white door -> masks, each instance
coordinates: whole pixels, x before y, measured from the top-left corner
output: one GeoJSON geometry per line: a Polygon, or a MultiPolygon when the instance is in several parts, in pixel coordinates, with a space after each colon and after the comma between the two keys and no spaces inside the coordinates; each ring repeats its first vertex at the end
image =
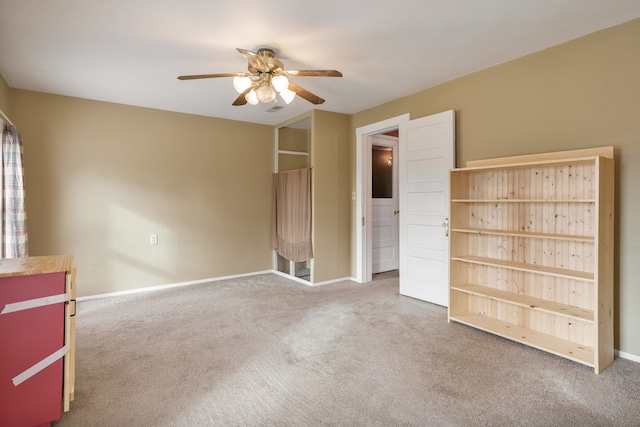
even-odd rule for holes
{"type": "Polygon", "coordinates": [[[371,168],[371,184],[369,194],[371,198],[371,244],[372,274],[394,270],[398,270],[399,256],[398,190],[398,176],[395,162],[397,158],[397,138],[383,135],[371,136],[371,159],[369,163],[371,168]]]}
{"type": "Polygon", "coordinates": [[[449,205],[448,170],[455,167],[455,143],[454,110],[444,112],[404,123],[399,126],[399,191],[400,229],[400,294],[448,307],[448,241],[443,224],[448,218],[449,205]]]}

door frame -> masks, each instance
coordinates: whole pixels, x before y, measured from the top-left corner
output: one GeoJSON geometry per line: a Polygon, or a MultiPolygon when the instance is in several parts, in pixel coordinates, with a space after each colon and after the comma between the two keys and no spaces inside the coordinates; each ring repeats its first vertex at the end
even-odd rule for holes
{"type": "Polygon", "coordinates": [[[367,171],[370,170],[370,163],[368,159],[370,155],[371,145],[370,136],[382,133],[399,128],[400,124],[410,121],[410,114],[406,113],[398,116],[357,128],[356,131],[356,210],[355,225],[356,233],[356,280],[360,283],[365,283],[372,280],[371,266],[370,239],[371,236],[367,234],[369,213],[371,210],[371,201],[367,194],[367,171]]]}

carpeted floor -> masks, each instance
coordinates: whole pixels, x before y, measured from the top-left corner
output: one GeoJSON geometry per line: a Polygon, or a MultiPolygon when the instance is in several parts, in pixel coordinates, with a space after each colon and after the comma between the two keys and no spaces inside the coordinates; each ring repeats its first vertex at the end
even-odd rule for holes
{"type": "Polygon", "coordinates": [[[314,288],[294,283],[272,274],[117,297],[78,302],[77,333],[77,373],[75,401],[55,426],[334,426],[521,426],[640,426],[640,364],[619,358],[599,376],[592,369],[458,324],[448,324],[445,308],[398,295],[398,280],[395,274],[378,275],[371,284],[340,283],[314,288]]]}

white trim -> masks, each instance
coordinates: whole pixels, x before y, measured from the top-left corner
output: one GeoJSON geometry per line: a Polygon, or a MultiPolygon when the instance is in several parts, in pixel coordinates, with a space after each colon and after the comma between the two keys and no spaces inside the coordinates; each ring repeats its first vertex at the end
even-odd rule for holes
{"type": "Polygon", "coordinates": [[[277,127],[279,128],[275,128],[274,133],[275,131],[274,140],[274,173],[277,173],[279,170],[278,160],[279,148],[279,129],[281,128],[277,127]]]}
{"type": "Polygon", "coordinates": [[[141,293],[154,291],[191,285],[212,282],[238,278],[254,276],[264,274],[273,273],[273,270],[266,270],[262,271],[242,274],[203,279],[177,283],[140,288],[128,290],[82,297],[77,298],[76,301],[81,301],[95,299],[118,296],[141,293]]]}
{"type": "MultiPolygon", "coordinates": [[[[276,127],[274,130],[274,168],[273,172],[274,174],[279,172],[279,131],[281,127],[276,127]]],[[[278,262],[278,254],[277,250],[272,249],[272,270],[278,270],[279,263],[278,262]]],[[[272,232],[271,228],[269,232],[272,232]]],[[[273,201],[270,202],[273,203],[273,201]]]]}
{"type": "Polygon", "coordinates": [[[273,273],[284,278],[309,286],[313,286],[313,285],[310,281],[298,278],[298,277],[276,270],[272,270],[271,273],[273,273]]]}
{"type": "Polygon", "coordinates": [[[309,282],[309,281],[292,276],[286,273],[275,270],[271,272],[277,275],[291,280],[311,287],[322,286],[335,283],[346,281],[352,281],[358,283],[356,279],[352,277],[348,277],[330,280],[321,282],[313,283],[309,282]]]}
{"type": "Polygon", "coordinates": [[[358,282],[354,277],[348,277],[315,283],[304,280],[276,270],[265,270],[256,272],[234,275],[183,282],[148,287],[95,295],[80,297],[76,298],[77,301],[81,301],[127,295],[149,292],[192,285],[219,281],[259,275],[271,273],[308,286],[320,286],[345,281],[351,281],[358,282]]]}
{"type": "Polygon", "coordinates": [[[623,359],[625,359],[640,363],[640,356],[635,355],[630,353],[623,352],[615,349],[614,354],[617,356],[623,359]]]}
{"type": "Polygon", "coordinates": [[[406,113],[392,118],[360,127],[356,129],[356,215],[355,219],[356,239],[356,281],[360,283],[371,281],[371,277],[370,260],[366,253],[367,243],[367,234],[362,230],[366,230],[362,223],[362,218],[366,218],[368,210],[367,206],[366,187],[367,178],[366,173],[365,161],[367,157],[367,137],[387,131],[398,128],[400,124],[410,121],[410,114],[406,113]]]}
{"type": "Polygon", "coordinates": [[[355,278],[351,277],[345,277],[343,278],[335,279],[321,282],[313,283],[312,286],[322,286],[345,281],[350,281],[354,282],[359,283],[355,278]]]}

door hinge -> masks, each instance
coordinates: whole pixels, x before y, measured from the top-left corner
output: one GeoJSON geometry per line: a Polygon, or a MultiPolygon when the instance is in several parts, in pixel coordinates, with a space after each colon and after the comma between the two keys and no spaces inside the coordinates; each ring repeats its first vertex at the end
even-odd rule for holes
{"type": "Polygon", "coordinates": [[[362,226],[365,226],[365,217],[362,217],[362,226]]]}

